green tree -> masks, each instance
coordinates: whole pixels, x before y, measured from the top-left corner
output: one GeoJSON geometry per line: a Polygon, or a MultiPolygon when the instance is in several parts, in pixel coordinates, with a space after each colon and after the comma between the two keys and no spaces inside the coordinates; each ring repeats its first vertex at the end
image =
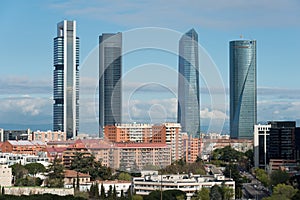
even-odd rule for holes
{"type": "Polygon", "coordinates": [[[263,199],[266,200],[289,200],[293,198],[296,194],[298,190],[289,185],[281,184],[279,184],[274,187],[272,196],[263,199]]]}
{"type": "Polygon", "coordinates": [[[114,184],[113,191],[113,195],[112,193],[113,199],[115,199],[117,198],[117,194],[116,187],[114,184]]]}
{"type": "Polygon", "coordinates": [[[34,176],[39,173],[42,173],[46,171],[46,170],[45,166],[39,163],[31,163],[27,164],[24,166],[26,170],[27,168],[28,172],[28,173],[34,176]]]}
{"type": "Polygon", "coordinates": [[[107,193],[107,197],[108,199],[112,199],[113,189],[112,184],[111,186],[110,184],[109,189],[107,193]]]}
{"type": "Polygon", "coordinates": [[[125,172],[121,172],[118,176],[118,180],[122,180],[131,181],[131,175],[130,174],[125,172]]]}
{"type": "Polygon", "coordinates": [[[226,147],[219,149],[215,149],[212,153],[212,159],[215,160],[221,160],[225,162],[235,162],[241,160],[242,156],[243,158],[243,153],[238,151],[234,149],[230,146],[226,146],[226,147]]]}
{"type": "Polygon", "coordinates": [[[225,166],[224,174],[227,178],[228,177],[232,178],[235,182],[235,193],[236,197],[240,198],[240,194],[241,195],[239,191],[241,190],[242,186],[242,178],[239,172],[238,165],[234,164],[229,164],[225,166]]]}
{"type": "Polygon", "coordinates": [[[58,187],[60,188],[64,186],[64,167],[61,163],[61,160],[56,157],[55,157],[52,163],[48,168],[48,175],[47,186],[50,187],[58,187]]]}
{"type": "Polygon", "coordinates": [[[270,176],[270,181],[271,185],[276,186],[278,184],[283,183],[287,183],[289,179],[289,174],[285,171],[279,170],[275,170],[274,172],[273,170],[270,176]]]}
{"type": "Polygon", "coordinates": [[[105,199],[106,198],[105,189],[103,183],[101,185],[100,195],[100,199],[105,199]]]}
{"type": "MultiPolygon", "coordinates": [[[[95,186],[92,182],[92,184],[89,190],[89,196],[91,199],[95,197],[95,186]]],[[[74,182],[74,181],[73,180],[73,182],[74,182]]],[[[75,185],[75,184],[74,183],[74,185],[75,185]]]]}
{"type": "Polygon", "coordinates": [[[299,200],[300,198],[300,191],[298,190],[296,194],[292,197],[292,200],[299,200]]]}
{"type": "Polygon", "coordinates": [[[210,190],[208,188],[204,188],[204,187],[199,191],[197,192],[195,197],[192,198],[192,200],[210,200],[210,190]]]}
{"type": "Polygon", "coordinates": [[[15,178],[15,183],[18,179],[25,178],[28,174],[28,170],[22,165],[18,163],[15,164],[11,166],[12,170],[12,173],[15,178]]]}
{"type": "Polygon", "coordinates": [[[79,172],[77,172],[76,179],[76,190],[79,191],[80,191],[80,183],[79,172]]]}
{"type": "Polygon", "coordinates": [[[203,163],[201,162],[187,163],[183,161],[185,160],[180,160],[172,163],[172,164],[161,170],[160,171],[161,173],[166,174],[174,174],[181,173],[179,174],[185,173],[189,173],[205,175],[206,174],[203,163]]]}
{"type": "Polygon", "coordinates": [[[132,200],[143,200],[143,196],[139,195],[136,195],[136,194],[132,196],[132,200]]]}
{"type": "Polygon", "coordinates": [[[210,200],[222,200],[222,195],[221,188],[219,186],[215,185],[212,187],[211,186],[210,195],[210,200]]]}
{"type": "Polygon", "coordinates": [[[228,200],[233,199],[234,195],[234,193],[233,189],[230,188],[223,183],[222,184],[221,186],[222,200],[228,200]]]}
{"type": "Polygon", "coordinates": [[[124,197],[124,192],[125,191],[121,190],[121,193],[120,196],[122,200],[124,197]]]}
{"type": "Polygon", "coordinates": [[[253,149],[250,149],[246,151],[245,154],[246,157],[248,161],[250,161],[249,165],[250,163],[250,166],[254,166],[254,154],[253,149]]]}
{"type": "Polygon", "coordinates": [[[83,173],[87,173],[90,174],[91,178],[91,180],[101,179],[104,180],[111,179],[112,177],[112,172],[111,168],[106,167],[101,165],[101,162],[98,161],[97,162],[93,154],[88,153],[76,152],[76,153],[71,163],[70,169],[73,170],[83,173]]]}
{"type": "MultiPolygon", "coordinates": [[[[186,199],[186,195],[185,192],[178,190],[167,190],[162,192],[162,199],[173,200],[177,200],[186,199]]],[[[144,200],[149,200],[160,199],[161,191],[159,190],[155,190],[157,191],[153,191],[148,195],[143,197],[144,200]]]]}
{"type": "Polygon", "coordinates": [[[99,196],[99,185],[97,182],[95,186],[95,192],[94,190],[95,195],[95,199],[96,197],[98,200],[99,196]]]}
{"type": "Polygon", "coordinates": [[[130,185],[127,191],[127,198],[130,199],[131,199],[131,198],[133,194],[132,195],[133,191],[132,193],[132,188],[130,185]]]}
{"type": "Polygon", "coordinates": [[[255,168],[255,174],[257,179],[266,187],[268,187],[270,184],[270,180],[268,175],[265,171],[265,170],[257,168],[256,170],[255,168]]]}

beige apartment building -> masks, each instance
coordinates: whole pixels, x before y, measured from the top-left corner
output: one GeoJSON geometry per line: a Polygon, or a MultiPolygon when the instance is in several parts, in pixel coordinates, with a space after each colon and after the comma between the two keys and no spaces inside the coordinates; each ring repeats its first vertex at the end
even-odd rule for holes
{"type": "Polygon", "coordinates": [[[144,143],[119,143],[114,145],[116,146],[110,150],[110,167],[127,171],[134,170],[141,170],[150,165],[152,166],[165,167],[171,164],[171,149],[168,145],[164,144],[144,143]]]}
{"type": "Polygon", "coordinates": [[[111,125],[105,126],[104,130],[105,139],[111,142],[122,143],[126,143],[130,142],[137,143],[149,143],[164,144],[168,145],[171,149],[171,158],[172,162],[182,158],[182,153],[183,147],[182,142],[181,125],[178,123],[166,123],[154,125],[150,124],[138,124],[135,123],[131,124],[122,124],[113,126],[111,125]]]}
{"type": "Polygon", "coordinates": [[[134,123],[130,124],[123,124],[109,125],[105,126],[104,130],[104,134],[105,138],[111,142],[129,142],[146,143],[150,142],[152,137],[152,124],[141,124],[134,123]]]}
{"type": "Polygon", "coordinates": [[[182,135],[183,147],[183,159],[184,157],[187,163],[192,163],[196,161],[198,157],[201,157],[202,142],[202,138],[195,138],[191,136],[193,135],[188,136],[186,133],[182,135]]]}
{"type": "Polygon", "coordinates": [[[0,165],[0,185],[3,186],[7,187],[8,186],[12,186],[12,168],[8,168],[10,167],[7,165],[0,165]]]}
{"type": "Polygon", "coordinates": [[[149,165],[160,166],[164,167],[171,164],[171,149],[168,145],[160,143],[161,144],[147,143],[113,143],[106,141],[102,139],[80,139],[75,141],[73,144],[69,145],[63,153],[63,163],[68,169],[77,151],[87,155],[89,154],[93,154],[96,160],[101,161],[102,165],[115,169],[134,170],[140,170],[149,165]]]}
{"type": "Polygon", "coordinates": [[[51,141],[66,141],[66,132],[58,131],[49,131],[51,130],[46,131],[42,131],[38,130],[31,133],[29,137],[29,140],[34,141],[48,142],[51,141]]]}

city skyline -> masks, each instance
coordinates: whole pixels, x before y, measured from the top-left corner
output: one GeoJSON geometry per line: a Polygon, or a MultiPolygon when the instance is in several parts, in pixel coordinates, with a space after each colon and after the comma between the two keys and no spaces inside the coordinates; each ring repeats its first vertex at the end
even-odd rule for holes
{"type": "MultiPolygon", "coordinates": [[[[29,3],[20,1],[2,2],[1,10],[2,16],[1,27],[7,27],[2,30],[0,39],[2,44],[1,53],[3,59],[1,66],[1,99],[2,111],[0,115],[0,121],[3,127],[7,124],[30,126],[36,124],[49,124],[52,120],[52,53],[52,39],[55,32],[55,24],[63,19],[76,20],[78,25],[78,34],[81,38],[81,51],[80,60],[84,61],[86,57],[98,43],[97,36],[105,32],[121,32],[136,28],[142,28],[146,26],[169,28],[183,33],[193,27],[201,36],[200,43],[210,55],[217,66],[225,85],[227,92],[229,84],[229,76],[228,41],[236,39],[242,34],[245,39],[255,37],[259,43],[258,48],[258,121],[279,120],[294,120],[300,118],[299,85],[298,79],[300,58],[297,56],[300,48],[300,42],[297,38],[300,32],[298,19],[300,7],[299,2],[291,0],[282,4],[279,0],[271,3],[258,1],[250,2],[242,1],[238,3],[225,1],[219,2],[211,2],[193,3],[189,5],[179,2],[175,3],[163,2],[164,6],[171,5],[169,12],[164,12],[160,3],[154,2],[143,4],[134,1],[121,4],[110,2],[87,4],[81,1],[45,2],[33,1],[29,3]],[[19,36],[19,30],[22,30],[22,37],[19,36]],[[19,19],[24,20],[19,24],[19,19]],[[204,12],[204,8],[210,12],[204,12]]],[[[94,87],[89,85],[90,81],[86,76],[81,76],[80,119],[80,132],[97,132],[98,121],[95,116],[94,95],[92,98],[87,94],[91,89],[94,94],[94,87]],[[91,129],[91,123],[96,125],[91,129]]],[[[145,51],[143,57],[128,55],[124,62],[124,73],[141,63],[157,61],[170,66],[176,70],[177,66],[176,56],[160,55],[145,51]]],[[[201,103],[201,118],[203,123],[213,117],[225,116],[229,118],[228,91],[227,93],[226,112],[211,108],[207,99],[207,90],[201,89],[201,103]]],[[[144,104],[156,103],[162,105],[176,105],[175,101],[169,98],[158,98],[136,105],[137,113],[145,109],[144,104]]],[[[176,117],[176,108],[172,112],[172,116],[176,117]]],[[[86,75],[87,68],[83,68],[83,75],[86,75]]],[[[130,86],[124,84],[124,90],[130,86]]]]}

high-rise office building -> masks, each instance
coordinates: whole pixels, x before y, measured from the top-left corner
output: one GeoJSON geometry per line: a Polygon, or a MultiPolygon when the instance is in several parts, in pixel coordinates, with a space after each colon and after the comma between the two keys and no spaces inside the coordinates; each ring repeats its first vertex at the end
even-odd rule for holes
{"type": "Polygon", "coordinates": [[[254,138],[253,143],[254,143],[253,147],[254,155],[254,166],[257,168],[262,168],[267,169],[268,162],[267,157],[267,155],[269,140],[271,124],[266,125],[262,125],[258,124],[260,125],[254,125],[254,138]]]}
{"type": "Polygon", "coordinates": [[[295,121],[273,121],[268,123],[268,124],[272,125],[271,126],[269,133],[269,137],[268,154],[267,159],[281,159],[292,160],[296,158],[295,156],[296,150],[295,135],[296,125],[295,121]]]}
{"type": "Polygon", "coordinates": [[[267,165],[273,165],[269,163],[273,161],[279,162],[295,160],[299,160],[300,156],[300,128],[296,126],[295,121],[271,121],[266,125],[255,125],[254,136],[254,161],[255,167],[263,168],[267,169],[267,165]]]}
{"type": "Polygon", "coordinates": [[[99,39],[100,48],[99,49],[99,123],[100,137],[103,137],[103,130],[104,126],[109,125],[121,124],[122,98],[122,84],[121,80],[122,72],[122,33],[111,34],[105,33],[100,36],[99,39]]]}
{"type": "Polygon", "coordinates": [[[184,34],[181,38],[179,42],[179,63],[178,86],[178,111],[177,122],[181,124],[181,128],[182,132],[186,132],[190,135],[196,136],[200,136],[200,110],[199,87],[199,69],[198,46],[198,35],[194,29],[192,29],[184,34]]]}
{"type": "Polygon", "coordinates": [[[257,101],[256,70],[256,40],[237,40],[230,42],[230,134],[231,138],[253,139],[254,126],[257,120],[257,101]]]}
{"type": "Polygon", "coordinates": [[[57,24],[57,37],[54,38],[54,77],[53,82],[54,86],[54,90],[53,121],[53,131],[62,131],[66,132],[68,138],[72,138],[76,137],[79,129],[79,39],[76,35],[76,21],[69,21],[65,20],[57,24]]]}

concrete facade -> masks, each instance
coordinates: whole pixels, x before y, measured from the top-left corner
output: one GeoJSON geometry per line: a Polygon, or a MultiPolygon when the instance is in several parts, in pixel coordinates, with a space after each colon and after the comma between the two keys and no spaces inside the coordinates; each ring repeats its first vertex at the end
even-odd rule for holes
{"type": "Polygon", "coordinates": [[[3,186],[7,187],[8,186],[12,186],[12,169],[7,165],[0,165],[0,185],[3,186]]]}

